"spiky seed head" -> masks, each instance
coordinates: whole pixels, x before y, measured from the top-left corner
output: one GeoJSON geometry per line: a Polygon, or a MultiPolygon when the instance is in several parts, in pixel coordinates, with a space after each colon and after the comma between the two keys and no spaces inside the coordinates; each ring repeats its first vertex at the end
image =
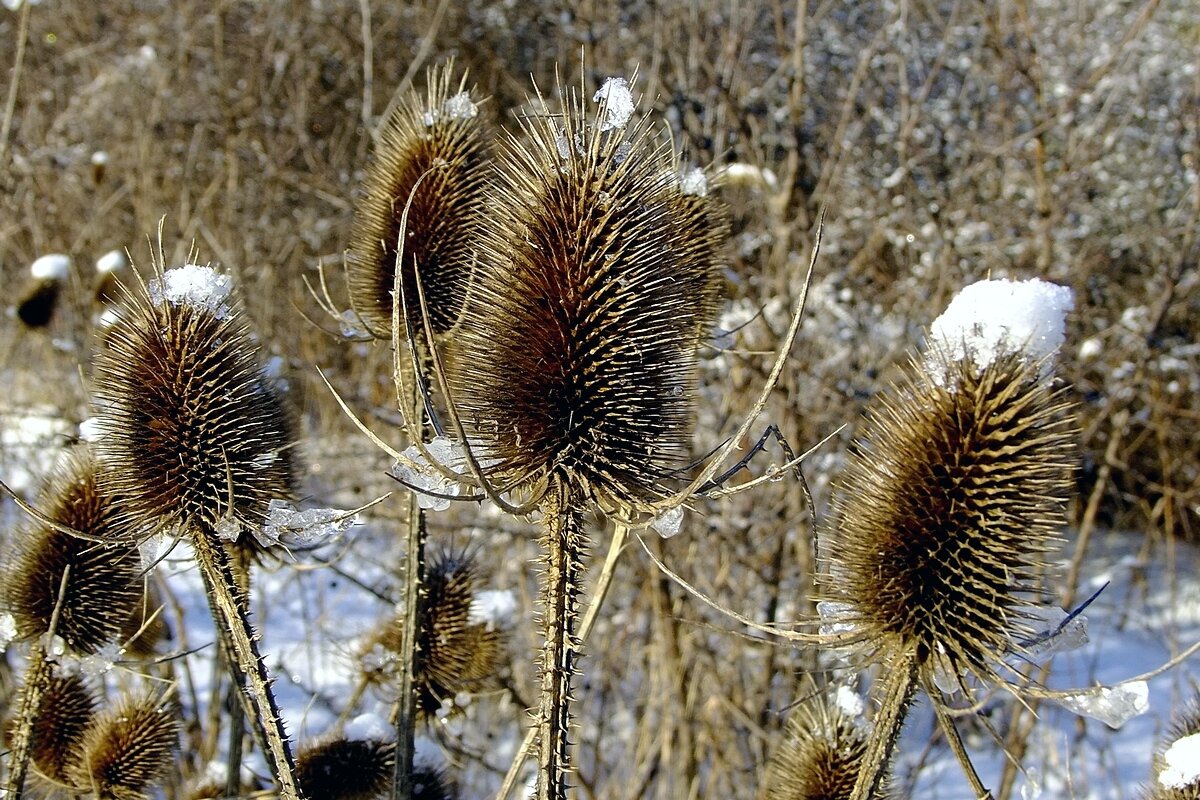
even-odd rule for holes
{"type": "MultiPolygon", "coordinates": [[[[798,706],[789,717],[782,741],[768,764],[761,795],[764,800],[850,800],[867,748],[867,732],[862,725],[814,689],[814,694],[798,706]]],[[[887,796],[886,789],[881,789],[873,796],[873,800],[882,800],[887,796]]]]}
{"type": "Polygon", "coordinates": [[[31,754],[32,762],[43,776],[58,784],[68,783],[68,767],[81,758],[85,734],[96,712],[96,699],[80,676],[72,674],[52,675],[43,695],[39,712],[33,723],[31,754]]]}
{"type": "Polygon", "coordinates": [[[134,694],[122,696],[116,704],[98,713],[84,735],[81,758],[68,767],[69,783],[80,791],[91,791],[103,800],[141,800],[149,796],[148,791],[170,768],[180,731],[177,710],[159,695],[134,694]]]}
{"type": "Polygon", "coordinates": [[[108,349],[96,360],[96,393],[101,434],[98,444],[112,491],[123,497],[122,513],[131,528],[147,535],[167,528],[197,528],[233,541],[265,522],[269,500],[292,497],[295,471],[292,426],[276,387],[261,369],[258,347],[230,295],[232,281],[209,267],[192,264],[158,273],[148,286],[131,293],[126,310],[110,332],[108,349]]]}
{"type": "Polygon", "coordinates": [[[536,494],[555,481],[579,487],[585,500],[614,508],[639,507],[661,496],[664,479],[686,461],[698,337],[709,329],[716,306],[719,255],[727,230],[714,200],[683,194],[670,148],[653,145],[641,126],[613,127],[588,112],[576,96],[562,115],[549,113],[524,123],[524,138],[510,136],[499,166],[490,226],[482,240],[479,265],[457,339],[451,383],[467,426],[495,459],[501,482],[519,484],[536,494]]]}
{"type": "MultiPolygon", "coordinates": [[[[461,692],[477,692],[496,678],[504,653],[504,633],[485,623],[472,620],[471,611],[474,597],[479,585],[479,574],[473,559],[465,553],[441,552],[429,559],[423,586],[418,625],[418,650],[414,667],[415,688],[418,711],[430,716],[461,692]]],[[[391,682],[393,659],[401,650],[403,617],[398,616],[388,620],[369,642],[369,653],[381,649],[385,658],[367,659],[371,666],[367,677],[380,682],[391,682]]]]}
{"type": "Polygon", "coordinates": [[[1154,780],[1152,786],[1146,788],[1142,795],[1145,800],[1200,800],[1200,780],[1179,784],[1172,770],[1179,766],[1176,760],[1186,758],[1182,756],[1170,759],[1172,763],[1168,764],[1168,754],[1173,746],[1181,740],[1200,735],[1200,690],[1194,692],[1191,698],[1173,718],[1159,749],[1155,754],[1153,768],[1154,780]]]}
{"type": "Polygon", "coordinates": [[[938,666],[955,676],[966,670],[996,679],[993,663],[1029,631],[1019,609],[1029,601],[1042,560],[1064,525],[1064,507],[1072,485],[1074,444],[1066,401],[1039,372],[1039,365],[1017,354],[998,358],[980,372],[968,360],[951,362],[934,377],[913,363],[898,383],[877,397],[834,493],[835,523],[829,543],[830,599],[850,604],[849,623],[880,657],[913,653],[926,680],[938,666]]]}
{"type": "Polygon", "coordinates": [[[55,632],[74,653],[92,654],[115,638],[141,595],[139,557],[120,518],[119,504],[103,486],[98,463],[84,446],[71,450],[53,474],[38,504],[46,519],[89,536],[114,542],[111,546],[79,538],[38,522],[19,535],[12,562],[8,566],[3,588],[4,604],[12,611],[20,637],[33,637],[48,633],[62,590],[64,572],[68,575],[55,632]]]}
{"type": "Polygon", "coordinates": [[[408,212],[404,234],[402,274],[405,301],[416,330],[420,332],[418,295],[413,262],[417,262],[433,330],[439,333],[449,330],[458,318],[463,301],[463,288],[472,268],[474,243],[485,210],[485,187],[489,173],[489,131],[463,76],[456,79],[452,62],[428,70],[425,95],[414,89],[408,91],[381,131],[356,206],[346,263],[351,303],[374,337],[391,337],[397,246],[406,207],[408,212]]]}
{"type": "Polygon", "coordinates": [[[296,779],[298,787],[305,798],[323,798],[327,800],[374,800],[385,797],[391,785],[394,762],[394,743],[375,740],[349,739],[338,737],[314,744],[300,751],[296,758],[296,779]]]}

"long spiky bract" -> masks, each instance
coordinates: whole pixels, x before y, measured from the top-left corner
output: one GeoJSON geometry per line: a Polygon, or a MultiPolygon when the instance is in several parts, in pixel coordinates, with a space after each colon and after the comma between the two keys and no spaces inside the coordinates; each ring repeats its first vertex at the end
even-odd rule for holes
{"type": "Polygon", "coordinates": [[[96,362],[96,392],[103,434],[99,445],[111,489],[123,498],[122,517],[142,537],[164,532],[182,536],[190,542],[204,579],[212,614],[247,716],[252,720],[282,797],[296,799],[291,752],[250,622],[247,597],[240,588],[246,577],[237,570],[241,557],[231,553],[264,525],[270,500],[290,498],[294,481],[293,435],[276,390],[261,369],[258,348],[231,295],[231,280],[208,267],[191,264],[164,272],[160,257],[152,282],[129,294],[126,310],[111,331],[109,347],[96,362]]]}
{"type": "Polygon", "coordinates": [[[488,179],[490,138],[486,120],[478,113],[477,100],[466,87],[466,75],[455,80],[453,61],[427,71],[427,91],[410,90],[382,128],[357,201],[346,262],[351,304],[372,335],[385,339],[391,336],[398,244],[403,233],[403,261],[400,266],[405,294],[410,299],[410,315],[417,320],[414,260],[419,265],[432,328],[442,334],[455,324],[463,303],[463,286],[472,268],[474,245],[487,205],[484,188],[488,179]]]}
{"type": "MultiPolygon", "coordinates": [[[[799,705],[789,717],[783,739],[767,766],[761,796],[762,800],[846,800],[850,797],[867,753],[867,731],[864,726],[828,700],[824,694],[814,689],[814,694],[799,705]]],[[[888,795],[881,789],[871,796],[871,800],[882,800],[888,795]]]]}
{"type": "Polygon", "coordinates": [[[170,768],[181,728],[178,710],[172,703],[154,694],[124,695],[116,704],[98,713],[83,735],[81,751],[77,760],[69,765],[67,771],[69,782],[77,792],[90,792],[102,800],[143,800],[150,796],[149,790],[170,768]]]}
{"type": "MultiPolygon", "coordinates": [[[[902,379],[873,404],[835,492],[833,529],[828,536],[829,579],[826,597],[850,606],[842,621],[853,631],[846,640],[859,642],[887,672],[873,753],[881,766],[888,758],[915,688],[923,688],[939,703],[935,680],[942,674],[959,681],[964,673],[1003,684],[999,662],[1031,629],[1020,608],[1030,602],[1045,557],[1063,526],[1065,502],[1071,488],[1074,444],[1066,400],[1036,364],[1019,354],[1009,354],[978,370],[969,359],[947,363],[943,372],[911,364],[902,379]]],[[[878,785],[877,776],[861,782],[856,798],[866,797],[878,785]]],[[[951,724],[946,736],[961,745],[951,724]]]]}
{"type": "Polygon", "coordinates": [[[481,243],[469,303],[463,310],[449,385],[467,429],[493,462],[490,475],[540,507],[546,556],[542,599],[543,635],[541,696],[537,713],[539,765],[538,798],[564,798],[568,784],[571,686],[578,655],[576,623],[587,542],[584,521],[588,509],[643,510],[667,494],[666,476],[686,462],[697,346],[716,312],[718,261],[726,230],[718,206],[695,202],[682,192],[672,151],[650,142],[644,128],[626,125],[634,103],[623,82],[606,84],[599,109],[592,115],[579,95],[568,98],[565,111],[555,115],[542,103],[541,116],[523,122],[522,138],[510,135],[493,192],[494,218],[481,243]],[[684,235],[710,221],[706,237],[684,235]]]}
{"type": "Polygon", "coordinates": [[[118,515],[119,502],[101,486],[97,463],[85,447],[69,450],[63,463],[55,470],[38,503],[46,520],[89,537],[85,541],[40,522],[19,535],[13,560],[4,568],[1,605],[11,611],[19,635],[32,641],[10,759],[9,781],[15,797],[20,797],[37,720],[45,703],[43,695],[51,686],[51,667],[47,661],[48,639],[52,634],[68,652],[81,655],[93,654],[115,639],[140,597],[139,560],[118,515]]]}

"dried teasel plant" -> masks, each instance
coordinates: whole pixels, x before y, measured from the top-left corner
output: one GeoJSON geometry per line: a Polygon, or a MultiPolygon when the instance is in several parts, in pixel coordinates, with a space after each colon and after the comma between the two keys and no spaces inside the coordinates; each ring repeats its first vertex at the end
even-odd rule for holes
{"type": "MultiPolygon", "coordinates": [[[[395,752],[395,743],[371,739],[331,737],[302,749],[297,756],[297,779],[305,796],[327,800],[381,800],[389,796],[395,752]]],[[[456,795],[452,783],[440,770],[420,766],[413,769],[411,797],[415,800],[449,800],[456,795]]]]}
{"type": "MultiPolygon", "coordinates": [[[[506,634],[491,624],[474,618],[473,607],[479,586],[478,568],[473,558],[465,553],[446,550],[434,555],[428,562],[417,618],[417,645],[414,669],[414,684],[417,712],[428,720],[461,692],[477,692],[493,684],[504,658],[506,634]]],[[[362,656],[364,683],[393,689],[399,667],[406,615],[401,612],[387,619],[366,642],[362,656]]],[[[354,705],[353,697],[346,710],[351,711],[354,705]]]]}
{"type": "Polygon", "coordinates": [[[1145,789],[1142,796],[1145,800],[1200,800],[1200,769],[1196,768],[1200,761],[1200,690],[1194,690],[1191,698],[1176,715],[1163,738],[1163,744],[1154,757],[1154,780],[1152,786],[1145,789]]]}
{"type": "Polygon", "coordinates": [[[32,329],[44,328],[50,324],[57,309],[63,286],[69,277],[71,264],[69,257],[61,254],[49,254],[37,258],[30,267],[30,278],[20,292],[17,307],[17,316],[23,324],[32,329]]]}
{"type": "Polygon", "coordinates": [[[108,467],[108,487],[122,496],[121,517],[140,538],[165,533],[186,539],[191,545],[203,576],[214,621],[246,714],[253,724],[282,797],[295,798],[292,755],[250,622],[245,588],[244,542],[263,533],[270,501],[292,497],[294,480],[293,431],[276,390],[261,368],[258,348],[232,295],[232,279],[207,266],[189,264],[166,271],[160,245],[152,281],[127,292],[125,310],[109,332],[109,345],[96,362],[96,397],[100,412],[100,453],[108,467]]]}
{"type": "MultiPolygon", "coordinates": [[[[852,793],[867,752],[867,729],[861,719],[830,700],[825,691],[818,689],[809,680],[805,690],[808,694],[790,714],[782,739],[766,768],[760,797],[764,800],[848,800],[852,793]]],[[[871,795],[871,800],[882,800],[890,796],[885,787],[871,795]]],[[[840,687],[839,692],[852,692],[848,687],[840,687]]]]}
{"type": "Polygon", "coordinates": [[[84,446],[69,451],[41,494],[35,525],[19,534],[13,558],[5,567],[1,596],[7,613],[12,615],[18,637],[32,641],[10,756],[9,784],[15,798],[21,796],[33,733],[52,680],[53,659],[66,654],[92,656],[119,636],[141,597],[140,564],[137,551],[131,548],[117,500],[103,485],[98,462],[84,446]]]}
{"type": "Polygon", "coordinates": [[[66,768],[67,783],[76,793],[91,792],[100,800],[145,800],[151,796],[149,791],[170,769],[180,733],[180,717],[173,701],[156,693],[125,694],[114,704],[97,713],[82,736],[78,755],[66,768]]]}
{"type": "Polygon", "coordinates": [[[1036,324],[1059,327],[1070,302],[1070,291],[1035,281],[1030,293],[1042,292],[1046,319],[1033,325],[1033,343],[1013,339],[1021,327],[1004,321],[999,341],[990,341],[984,322],[949,332],[938,329],[923,363],[913,362],[893,385],[874,400],[833,495],[833,525],[826,535],[828,573],[823,589],[827,602],[838,603],[839,644],[862,647],[868,660],[883,667],[876,693],[880,704],[864,765],[851,798],[865,800],[876,793],[916,690],[929,695],[942,728],[978,797],[990,796],[971,765],[939,686],[954,685],[966,691],[965,675],[1006,686],[1001,663],[1037,631],[1028,610],[1047,554],[1065,525],[1065,505],[1073,484],[1075,444],[1069,404],[1049,373],[1049,358],[1062,333],[1039,333],[1036,324]]]}
{"type": "Polygon", "coordinates": [[[65,673],[52,676],[43,695],[41,707],[33,726],[32,735],[31,761],[37,772],[54,784],[65,785],[70,781],[68,769],[82,751],[85,736],[97,712],[97,700],[82,678],[78,674],[65,673]]]}

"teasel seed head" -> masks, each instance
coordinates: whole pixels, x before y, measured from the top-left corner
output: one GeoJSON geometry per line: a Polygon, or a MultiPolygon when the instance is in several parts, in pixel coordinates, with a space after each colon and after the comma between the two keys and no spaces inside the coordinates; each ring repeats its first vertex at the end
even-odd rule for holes
{"type": "Polygon", "coordinates": [[[150,284],[130,293],[126,309],[110,333],[110,345],[96,360],[96,388],[101,436],[97,444],[112,491],[123,498],[122,514],[130,528],[143,534],[193,527],[230,541],[249,540],[248,530],[265,522],[269,500],[292,497],[295,467],[291,421],[272,381],[262,372],[257,345],[230,296],[232,280],[209,267],[190,264],[164,272],[159,268],[150,284]]]}
{"type": "Polygon", "coordinates": [[[68,279],[70,272],[70,258],[62,254],[49,254],[37,258],[30,267],[30,277],[20,294],[17,309],[18,317],[28,328],[41,328],[49,325],[55,312],[64,282],[68,279]]]}
{"type": "Polygon", "coordinates": [[[1187,780],[1188,768],[1195,769],[1196,753],[1200,752],[1200,691],[1195,691],[1191,699],[1175,717],[1169,726],[1162,746],[1154,758],[1154,783],[1141,795],[1147,800],[1200,800],[1200,776],[1193,780],[1187,780]]]}
{"type": "Polygon", "coordinates": [[[898,383],[876,398],[834,493],[835,524],[828,543],[830,599],[850,604],[845,621],[884,662],[912,657],[926,687],[939,667],[954,677],[967,671],[998,681],[994,663],[1030,632],[1019,608],[1028,603],[1044,558],[1064,525],[1064,507],[1072,486],[1074,442],[1066,400],[1041,373],[1041,364],[1016,353],[999,356],[980,370],[969,359],[950,362],[934,371],[912,363],[898,383]]]}
{"type": "Polygon", "coordinates": [[[577,95],[560,116],[544,108],[541,118],[524,121],[523,139],[511,134],[497,169],[492,221],[480,246],[480,263],[458,335],[451,382],[464,422],[493,458],[502,483],[519,485],[535,498],[556,481],[578,487],[583,500],[611,508],[641,507],[665,494],[664,481],[687,460],[697,345],[715,316],[721,250],[727,235],[723,212],[712,197],[684,194],[672,152],[651,142],[644,127],[614,119],[613,110],[602,105],[598,116],[590,115],[577,95]]]}
{"type": "MultiPolygon", "coordinates": [[[[461,692],[474,692],[485,688],[496,678],[504,656],[505,634],[491,625],[472,619],[472,606],[479,583],[479,574],[473,559],[466,554],[446,551],[432,556],[427,565],[418,623],[418,650],[414,670],[418,711],[430,717],[461,692]]],[[[368,641],[368,653],[380,649],[386,657],[368,670],[368,677],[377,682],[390,683],[392,655],[400,653],[403,617],[398,615],[386,622],[376,636],[368,641]]]]}
{"type": "Polygon", "coordinates": [[[62,464],[56,469],[39,501],[40,511],[51,521],[94,538],[113,541],[111,546],[73,536],[37,522],[19,536],[11,563],[7,567],[3,590],[4,605],[11,609],[19,636],[30,639],[48,633],[62,592],[62,604],[54,631],[74,653],[92,654],[116,638],[141,596],[140,561],[120,517],[120,504],[103,485],[100,468],[90,452],[82,446],[68,452],[62,464]],[[65,589],[62,584],[64,573],[68,573],[65,589]]]}
{"type": "MultiPolygon", "coordinates": [[[[846,800],[850,798],[867,750],[867,732],[862,723],[850,717],[838,706],[829,702],[824,693],[812,687],[813,694],[791,713],[780,745],[768,764],[761,796],[764,800],[846,800]]],[[[874,800],[881,800],[888,796],[884,789],[873,794],[874,800]]]]}
{"type": "Polygon", "coordinates": [[[33,723],[31,757],[33,763],[41,774],[54,783],[65,784],[69,781],[68,768],[81,757],[85,735],[96,713],[96,699],[78,674],[62,674],[51,677],[41,701],[40,710],[33,723]]]}
{"type": "Polygon", "coordinates": [[[351,739],[338,737],[315,744],[299,752],[296,758],[296,779],[303,796],[307,798],[325,798],[329,800],[376,800],[384,797],[390,788],[394,761],[394,743],[375,740],[351,739]]]}
{"type": "Polygon", "coordinates": [[[477,101],[466,88],[466,75],[455,81],[452,61],[427,71],[427,88],[423,96],[415,89],[409,91],[382,129],[356,207],[346,265],[352,305],[373,336],[386,339],[391,337],[397,246],[402,224],[406,225],[404,232],[402,275],[405,299],[415,330],[420,331],[420,307],[413,264],[418,264],[432,329],[439,334],[452,328],[461,310],[464,288],[472,269],[474,244],[486,206],[485,189],[490,167],[490,136],[485,120],[478,114],[477,101]]]}
{"type": "Polygon", "coordinates": [[[69,784],[81,791],[91,791],[101,800],[141,800],[149,796],[149,790],[170,768],[180,732],[179,717],[173,703],[164,700],[160,695],[135,694],[124,696],[113,705],[98,713],[84,735],[80,758],[68,767],[69,784]]]}

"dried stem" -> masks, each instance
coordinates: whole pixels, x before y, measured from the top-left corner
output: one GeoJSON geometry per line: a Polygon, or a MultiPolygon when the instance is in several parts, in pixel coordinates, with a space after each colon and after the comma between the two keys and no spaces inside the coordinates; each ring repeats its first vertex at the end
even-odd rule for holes
{"type": "Polygon", "coordinates": [[[418,505],[416,493],[407,494],[406,533],[406,555],[401,571],[404,588],[402,633],[399,660],[398,692],[395,724],[396,742],[394,773],[391,797],[395,800],[410,800],[413,793],[413,769],[415,753],[416,698],[414,688],[414,676],[418,634],[418,620],[425,582],[425,513],[418,505]]]}
{"type": "Polygon", "coordinates": [[[874,726],[865,752],[861,762],[862,766],[850,800],[869,800],[876,797],[901,731],[917,685],[916,654],[906,653],[888,669],[882,679],[882,696],[880,707],[873,720],[874,726]]]}

